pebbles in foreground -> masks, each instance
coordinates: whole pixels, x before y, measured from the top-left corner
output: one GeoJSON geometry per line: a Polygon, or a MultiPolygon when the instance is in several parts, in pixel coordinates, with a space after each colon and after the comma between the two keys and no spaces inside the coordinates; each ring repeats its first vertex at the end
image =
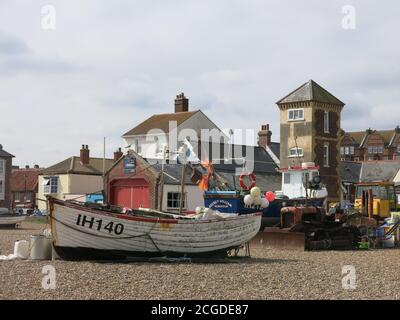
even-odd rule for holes
{"type": "MultiPolygon", "coordinates": [[[[399,299],[400,280],[397,273],[400,266],[400,249],[395,249],[360,251],[338,251],[300,252],[252,248],[252,259],[241,259],[202,263],[183,263],[137,262],[133,263],[109,262],[105,263],[93,262],[41,261],[0,261],[0,299],[399,299]],[[356,272],[355,289],[345,289],[342,285],[342,268],[346,265],[353,265],[356,272]],[[54,266],[56,273],[56,289],[44,289],[42,285],[43,277],[42,268],[47,265],[54,266]]],[[[23,223],[22,228],[9,230],[0,229],[0,254],[11,254],[15,240],[29,240],[30,235],[40,233],[46,225],[31,223],[23,223]]]]}

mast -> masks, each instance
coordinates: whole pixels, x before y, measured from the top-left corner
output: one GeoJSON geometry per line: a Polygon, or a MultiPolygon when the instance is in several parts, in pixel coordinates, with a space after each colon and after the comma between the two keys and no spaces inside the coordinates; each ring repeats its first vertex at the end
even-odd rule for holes
{"type": "Polygon", "coordinates": [[[186,163],[182,164],[181,180],[180,191],[180,201],[179,212],[180,216],[182,214],[184,198],[184,180],[186,165],[186,163]]]}
{"type": "Polygon", "coordinates": [[[103,197],[103,203],[106,203],[107,201],[106,189],[105,176],[105,164],[106,150],[105,152],[106,146],[106,138],[104,135],[103,140],[103,162],[102,173],[103,191],[102,193],[103,197]]]}
{"type": "Polygon", "coordinates": [[[163,209],[163,203],[164,185],[164,166],[166,158],[166,146],[164,146],[163,149],[163,159],[161,169],[160,186],[160,197],[159,210],[162,211],[163,209]]]}

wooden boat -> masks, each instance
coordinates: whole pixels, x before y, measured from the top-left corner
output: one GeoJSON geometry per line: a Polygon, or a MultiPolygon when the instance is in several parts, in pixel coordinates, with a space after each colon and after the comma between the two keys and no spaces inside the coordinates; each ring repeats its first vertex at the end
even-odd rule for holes
{"type": "Polygon", "coordinates": [[[81,204],[49,198],[49,214],[54,247],[56,252],[61,258],[66,260],[124,258],[131,256],[210,256],[226,254],[228,250],[236,248],[247,242],[256,235],[260,227],[262,214],[258,213],[245,215],[226,215],[229,217],[207,219],[203,220],[192,217],[188,217],[152,210],[136,210],[130,215],[113,212],[109,210],[92,208],[81,204]]]}
{"type": "Polygon", "coordinates": [[[0,227],[14,227],[19,223],[21,223],[24,219],[25,221],[26,216],[18,214],[6,213],[7,214],[2,213],[1,215],[0,213],[0,227]]]}

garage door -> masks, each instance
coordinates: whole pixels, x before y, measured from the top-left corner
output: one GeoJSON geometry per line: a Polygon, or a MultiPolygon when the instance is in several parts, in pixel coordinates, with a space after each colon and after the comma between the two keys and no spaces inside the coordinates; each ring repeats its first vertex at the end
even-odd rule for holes
{"type": "Polygon", "coordinates": [[[111,204],[118,205],[131,208],[137,208],[141,207],[148,208],[150,207],[150,197],[149,186],[147,182],[143,179],[122,179],[114,182],[111,187],[111,204]]]}

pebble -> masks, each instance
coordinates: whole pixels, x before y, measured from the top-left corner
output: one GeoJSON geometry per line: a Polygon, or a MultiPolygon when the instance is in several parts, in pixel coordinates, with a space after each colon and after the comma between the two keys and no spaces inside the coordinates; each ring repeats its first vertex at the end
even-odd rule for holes
{"type": "MultiPolygon", "coordinates": [[[[364,251],[329,251],[305,252],[252,248],[252,258],[221,262],[181,263],[149,262],[115,263],[52,261],[0,261],[0,299],[399,299],[400,279],[397,274],[400,267],[400,249],[380,249],[364,251]],[[356,289],[346,289],[342,288],[342,269],[343,265],[353,265],[356,270],[356,289]],[[56,289],[46,289],[42,288],[42,268],[46,265],[53,265],[56,271],[56,289]]],[[[24,222],[20,229],[0,229],[0,254],[11,254],[16,240],[29,239],[31,234],[39,233],[44,225],[24,222]]]]}

